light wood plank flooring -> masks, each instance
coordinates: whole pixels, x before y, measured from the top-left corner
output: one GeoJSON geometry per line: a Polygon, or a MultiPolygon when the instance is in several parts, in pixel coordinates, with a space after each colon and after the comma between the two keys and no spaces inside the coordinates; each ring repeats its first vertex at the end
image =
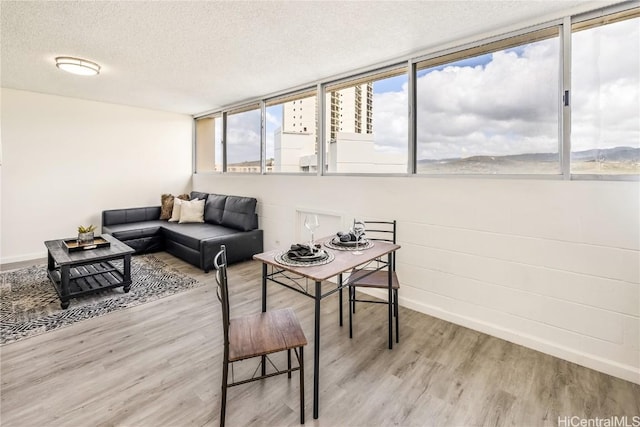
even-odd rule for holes
{"type": "MultiPolygon", "coordinates": [[[[306,400],[307,426],[523,426],[558,425],[558,417],[603,418],[640,415],[640,386],[401,307],[401,342],[391,351],[387,349],[386,306],[360,303],[355,319],[355,338],[350,341],[347,327],[338,327],[338,300],[335,294],[322,302],[320,419],[312,419],[313,300],[274,285],[269,288],[269,308],[292,306],[300,319],[310,344],[306,347],[306,400]]],[[[56,426],[218,426],[222,354],[220,306],[215,296],[213,273],[207,274],[165,253],[158,253],[159,258],[207,283],[202,287],[1,347],[1,394],[0,423],[3,427],[56,426]]],[[[230,426],[298,426],[298,381],[296,372],[290,381],[284,376],[229,389],[226,423],[230,426]]],[[[250,261],[229,267],[232,316],[260,311],[260,263],[250,261]]],[[[235,373],[252,372],[256,366],[243,361],[235,373]]]]}

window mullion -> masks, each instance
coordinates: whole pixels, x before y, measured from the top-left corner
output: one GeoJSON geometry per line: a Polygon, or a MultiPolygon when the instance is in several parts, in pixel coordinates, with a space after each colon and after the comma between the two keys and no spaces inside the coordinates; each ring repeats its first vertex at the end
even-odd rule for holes
{"type": "Polygon", "coordinates": [[[561,41],[562,45],[560,63],[560,95],[559,97],[561,118],[559,117],[560,128],[559,147],[561,155],[561,172],[563,176],[567,180],[571,178],[570,162],[571,146],[571,46],[571,39],[572,35],[571,26],[571,17],[566,17],[563,22],[562,26],[561,41]]]}
{"type": "Polygon", "coordinates": [[[408,97],[408,142],[407,174],[416,174],[417,168],[416,160],[417,158],[416,119],[416,75],[417,69],[416,64],[409,60],[407,68],[408,76],[408,97]]]}

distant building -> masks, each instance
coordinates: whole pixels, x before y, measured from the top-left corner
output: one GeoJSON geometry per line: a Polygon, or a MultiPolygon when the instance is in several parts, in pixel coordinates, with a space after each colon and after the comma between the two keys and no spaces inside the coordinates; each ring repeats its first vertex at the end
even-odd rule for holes
{"type": "Polygon", "coordinates": [[[329,141],[335,141],[338,132],[344,132],[360,134],[369,134],[373,133],[373,125],[372,121],[373,109],[373,84],[370,82],[330,92],[327,98],[327,115],[328,119],[326,125],[326,131],[329,141]]]}
{"type": "MultiPolygon", "coordinates": [[[[238,163],[232,163],[227,165],[227,172],[232,172],[255,173],[261,173],[261,168],[260,161],[245,161],[238,163]]],[[[267,172],[273,171],[273,159],[267,159],[265,163],[265,167],[267,172]]]]}
{"type": "MultiPolygon", "coordinates": [[[[317,136],[316,132],[317,126],[316,112],[317,108],[316,97],[312,96],[284,103],[283,110],[282,126],[274,132],[274,162],[273,171],[278,172],[313,172],[317,170],[317,136]]],[[[329,143],[327,147],[327,162],[330,171],[335,171],[339,166],[339,153],[335,145],[339,134],[351,141],[358,140],[356,134],[371,134],[366,140],[373,142],[373,86],[371,82],[333,91],[327,94],[326,113],[326,134],[329,143]]],[[[367,160],[363,159],[362,164],[368,164],[367,160]]]]}
{"type": "MultiPolygon", "coordinates": [[[[315,130],[317,126],[316,115],[316,97],[313,96],[284,103],[283,106],[283,125],[281,129],[283,133],[313,133],[315,136],[315,130]]],[[[276,132],[280,131],[279,128],[276,132]]]]}

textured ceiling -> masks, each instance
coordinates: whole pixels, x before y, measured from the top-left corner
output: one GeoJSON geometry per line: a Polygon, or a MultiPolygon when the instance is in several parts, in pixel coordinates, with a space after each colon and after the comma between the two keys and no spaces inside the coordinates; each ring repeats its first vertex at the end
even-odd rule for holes
{"type": "Polygon", "coordinates": [[[341,2],[315,1],[171,1],[167,2],[89,1],[4,1],[0,2],[1,24],[1,82],[4,87],[190,114],[194,114],[305,84],[463,39],[556,18],[568,11],[585,11],[617,2],[551,1],[363,1],[341,2]],[[54,64],[55,56],[75,56],[98,62],[103,68],[98,77],[79,77],[59,71],[54,64]]]}

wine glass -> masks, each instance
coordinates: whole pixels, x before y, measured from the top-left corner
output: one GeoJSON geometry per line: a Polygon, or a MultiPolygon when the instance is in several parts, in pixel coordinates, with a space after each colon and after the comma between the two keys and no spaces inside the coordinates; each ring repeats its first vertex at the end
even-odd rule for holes
{"type": "Polygon", "coordinates": [[[319,222],[317,214],[310,214],[305,217],[304,225],[310,232],[311,236],[310,245],[309,245],[312,253],[316,252],[315,251],[314,232],[319,226],[319,222]]]}
{"type": "Polygon", "coordinates": [[[364,234],[365,230],[365,226],[363,221],[358,220],[354,219],[353,228],[353,232],[356,237],[356,249],[353,253],[353,255],[361,255],[364,253],[359,250],[358,244],[359,246],[360,237],[364,234]]]}

